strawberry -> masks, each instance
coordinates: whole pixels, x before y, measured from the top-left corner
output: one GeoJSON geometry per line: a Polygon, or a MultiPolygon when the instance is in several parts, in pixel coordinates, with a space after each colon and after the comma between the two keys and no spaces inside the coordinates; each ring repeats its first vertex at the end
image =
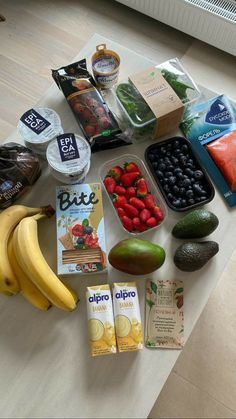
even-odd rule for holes
{"type": "Polygon", "coordinates": [[[125,196],[121,195],[113,194],[112,200],[115,207],[118,208],[123,208],[126,203],[127,205],[127,198],[126,200],[125,196]]]}
{"type": "Polygon", "coordinates": [[[141,173],[141,172],[137,164],[133,162],[128,162],[130,163],[126,163],[124,164],[125,172],[129,173],[132,172],[139,172],[140,175],[141,173]]]}
{"type": "Polygon", "coordinates": [[[151,217],[151,213],[150,210],[149,210],[145,208],[145,209],[142,210],[139,215],[140,219],[143,223],[146,223],[149,218],[151,217]]]}
{"type": "Polygon", "coordinates": [[[132,186],[139,175],[139,172],[133,172],[129,173],[125,173],[122,175],[121,176],[120,180],[123,186],[128,187],[132,186]]]}
{"type": "Polygon", "coordinates": [[[131,186],[132,187],[128,187],[126,190],[126,194],[125,195],[127,199],[131,199],[129,198],[137,196],[136,195],[136,191],[135,187],[131,186]]]}
{"type": "Polygon", "coordinates": [[[164,219],[164,215],[163,211],[160,207],[156,206],[155,207],[151,209],[152,214],[156,219],[158,222],[163,220],[164,219]]]}
{"type": "Polygon", "coordinates": [[[76,237],[82,237],[83,235],[83,226],[80,224],[75,224],[72,228],[72,235],[76,237]]]}
{"type": "Polygon", "coordinates": [[[151,209],[155,207],[155,200],[154,195],[150,194],[147,195],[142,198],[143,203],[144,203],[146,208],[151,209]]]}
{"type": "Polygon", "coordinates": [[[157,226],[158,222],[155,217],[150,217],[146,222],[147,226],[149,227],[153,227],[157,226]]]}
{"type": "Polygon", "coordinates": [[[126,189],[124,187],[117,185],[116,186],[114,190],[114,192],[118,195],[125,195],[126,193],[126,189]]]}
{"type": "Polygon", "coordinates": [[[146,231],[148,228],[146,224],[145,226],[145,224],[141,222],[139,217],[135,217],[133,220],[133,224],[134,228],[140,232],[146,231]]]}
{"type": "Polygon", "coordinates": [[[119,207],[118,209],[117,207],[117,211],[119,218],[120,218],[127,215],[126,214],[126,213],[123,208],[119,207]]]}
{"type": "Polygon", "coordinates": [[[121,219],[122,223],[126,230],[128,230],[130,233],[133,229],[133,224],[132,220],[128,217],[127,216],[123,216],[121,219]]]}
{"type": "Polygon", "coordinates": [[[110,176],[107,176],[104,180],[104,184],[106,189],[108,193],[113,193],[115,189],[116,185],[116,183],[115,179],[110,176]]]}
{"type": "Polygon", "coordinates": [[[127,203],[126,205],[125,203],[123,207],[125,211],[130,218],[133,218],[138,216],[139,212],[135,207],[127,203]]]}
{"type": "Polygon", "coordinates": [[[108,173],[108,176],[110,176],[116,180],[117,181],[119,181],[121,176],[123,173],[123,169],[119,166],[116,166],[112,167],[108,173]]]}
{"type": "Polygon", "coordinates": [[[144,178],[140,178],[137,182],[137,197],[141,198],[147,195],[149,191],[148,192],[148,188],[146,182],[144,178]]]}
{"type": "Polygon", "coordinates": [[[141,210],[145,208],[145,206],[144,202],[142,202],[139,198],[133,197],[131,199],[130,197],[129,203],[133,206],[139,210],[141,210]]]}

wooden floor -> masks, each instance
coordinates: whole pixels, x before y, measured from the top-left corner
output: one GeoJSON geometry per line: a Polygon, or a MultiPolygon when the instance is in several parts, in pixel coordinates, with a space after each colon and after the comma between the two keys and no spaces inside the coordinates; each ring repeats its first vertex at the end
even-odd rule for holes
{"type": "MultiPolygon", "coordinates": [[[[224,92],[234,99],[233,80],[235,83],[235,58],[214,49],[211,59],[212,48],[183,34],[110,0],[50,0],[46,1],[20,0],[0,1],[0,14],[5,15],[6,21],[0,23],[0,141],[5,140],[15,128],[21,114],[36,103],[52,83],[50,69],[69,63],[90,37],[96,32],[134,49],[138,52],[144,48],[148,57],[155,59],[159,53],[166,54],[166,59],[175,56],[183,57],[184,62],[188,64],[192,74],[197,76],[199,71],[206,72],[206,81],[214,78],[216,89],[224,92]],[[216,59],[214,77],[206,71],[208,61],[216,59]]],[[[153,418],[236,418],[236,335],[235,331],[236,319],[236,281],[232,279],[236,271],[236,251],[231,258],[218,286],[209,301],[162,391],[150,415],[153,418]]]]}

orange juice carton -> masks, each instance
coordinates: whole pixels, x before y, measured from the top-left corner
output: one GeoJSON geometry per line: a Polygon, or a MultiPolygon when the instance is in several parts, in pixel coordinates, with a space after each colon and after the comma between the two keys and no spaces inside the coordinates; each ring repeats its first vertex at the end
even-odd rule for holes
{"type": "Polygon", "coordinates": [[[112,300],[110,288],[108,284],[95,286],[87,287],[86,295],[87,309],[89,336],[91,352],[92,357],[109,354],[113,354],[117,352],[116,343],[113,312],[112,300]]]}
{"type": "Polygon", "coordinates": [[[117,339],[117,344],[119,352],[123,352],[136,351],[143,348],[143,337],[141,319],[138,295],[136,284],[135,282],[127,282],[125,283],[114,283],[113,292],[113,300],[115,323],[115,327],[117,339]]]}
{"type": "Polygon", "coordinates": [[[105,240],[104,222],[101,183],[94,183],[92,184],[63,185],[56,187],[56,207],[57,229],[57,258],[58,266],[57,270],[59,275],[74,274],[87,274],[103,272],[107,269],[106,245],[105,240]]]}

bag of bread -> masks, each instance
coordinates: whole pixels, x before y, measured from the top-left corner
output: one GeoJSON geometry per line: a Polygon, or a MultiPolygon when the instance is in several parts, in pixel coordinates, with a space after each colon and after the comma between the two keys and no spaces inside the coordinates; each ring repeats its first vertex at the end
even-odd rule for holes
{"type": "Polygon", "coordinates": [[[17,143],[10,142],[0,146],[0,208],[5,208],[9,206],[20,196],[28,190],[31,185],[37,180],[41,172],[39,160],[35,154],[29,149],[17,143]]]}

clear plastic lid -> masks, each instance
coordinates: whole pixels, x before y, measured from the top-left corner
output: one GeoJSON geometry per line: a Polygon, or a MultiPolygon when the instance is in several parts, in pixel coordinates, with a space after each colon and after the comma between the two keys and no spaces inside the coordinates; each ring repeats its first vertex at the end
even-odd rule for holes
{"type": "Polygon", "coordinates": [[[17,127],[18,131],[24,140],[33,144],[39,144],[46,143],[53,139],[62,132],[61,121],[59,116],[54,110],[47,108],[40,108],[33,108],[24,113],[21,117],[17,127]]]}
{"type": "Polygon", "coordinates": [[[61,173],[67,174],[78,173],[76,174],[82,173],[85,169],[91,157],[91,149],[88,143],[85,139],[78,135],[74,134],[78,151],[78,157],[63,161],[61,155],[57,139],[56,139],[49,143],[46,154],[49,165],[55,170],[61,173]]]}

